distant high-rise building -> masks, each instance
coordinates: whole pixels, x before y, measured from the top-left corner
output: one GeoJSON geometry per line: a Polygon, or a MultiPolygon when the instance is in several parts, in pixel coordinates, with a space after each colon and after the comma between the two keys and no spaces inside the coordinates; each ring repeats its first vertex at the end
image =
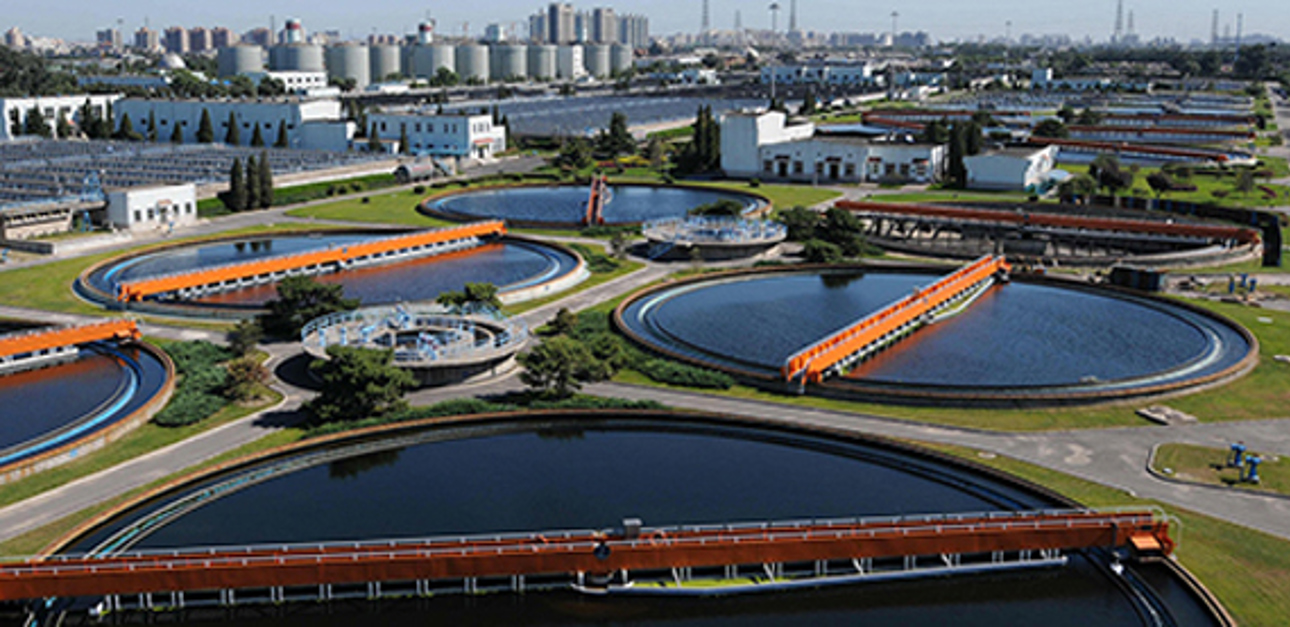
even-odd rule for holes
{"type": "Polygon", "coordinates": [[[200,52],[214,49],[213,36],[212,31],[200,26],[192,28],[188,31],[189,47],[192,52],[200,52]]]}
{"type": "Polygon", "coordinates": [[[797,0],[790,0],[790,7],[789,24],[788,28],[789,32],[798,32],[797,0]]]}
{"type": "Polygon", "coordinates": [[[242,37],[242,42],[263,47],[270,47],[276,44],[276,39],[269,28],[260,27],[246,32],[242,37]]]}
{"type": "Polygon", "coordinates": [[[650,40],[648,18],[643,15],[635,14],[626,14],[619,19],[619,42],[633,48],[645,48],[649,46],[650,40]]]}
{"type": "Polygon", "coordinates": [[[233,46],[239,43],[240,39],[234,32],[225,27],[216,27],[210,30],[211,40],[211,47],[215,49],[225,48],[233,46]]]}
{"type": "Polygon", "coordinates": [[[549,35],[547,16],[545,11],[539,11],[529,17],[529,39],[536,43],[544,43],[548,41],[549,35]]]}
{"type": "Polygon", "coordinates": [[[117,29],[110,28],[102,30],[96,32],[96,40],[97,46],[101,49],[118,50],[123,47],[122,33],[117,29]]]}
{"type": "Polygon", "coordinates": [[[484,30],[484,40],[496,43],[505,42],[509,40],[510,36],[505,25],[498,23],[489,23],[484,30]]]}
{"type": "Polygon", "coordinates": [[[25,49],[28,45],[26,36],[17,27],[13,27],[5,32],[5,45],[11,49],[18,50],[25,49]]]}
{"type": "Polygon", "coordinates": [[[605,44],[619,42],[618,29],[618,21],[612,8],[595,8],[592,13],[592,20],[590,38],[592,42],[605,44]]]}
{"type": "Polygon", "coordinates": [[[575,12],[573,6],[567,3],[551,3],[547,10],[548,43],[559,44],[573,43],[575,39],[575,12]]]}
{"type": "Polygon", "coordinates": [[[709,0],[702,0],[702,9],[700,33],[706,33],[711,29],[709,7],[709,0]]]}
{"type": "Polygon", "coordinates": [[[160,49],[158,33],[146,27],[142,27],[135,32],[134,37],[134,48],[144,51],[154,51],[160,49]]]}
{"type": "Polygon", "coordinates": [[[1211,46],[1217,46],[1219,43],[1219,13],[1218,9],[1214,9],[1212,15],[1211,40],[1211,46]]]}
{"type": "Polygon", "coordinates": [[[164,47],[167,52],[178,54],[185,54],[190,51],[188,31],[181,27],[175,26],[166,29],[164,35],[164,47]]]}

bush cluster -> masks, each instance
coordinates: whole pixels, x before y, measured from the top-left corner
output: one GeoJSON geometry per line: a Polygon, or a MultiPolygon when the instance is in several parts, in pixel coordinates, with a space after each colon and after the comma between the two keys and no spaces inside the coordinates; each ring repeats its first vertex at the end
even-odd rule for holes
{"type": "Polygon", "coordinates": [[[727,374],[720,372],[667,360],[659,359],[649,359],[638,365],[636,369],[654,381],[666,384],[705,389],[728,389],[734,384],[734,380],[727,374]]]}
{"type": "Polygon", "coordinates": [[[170,402],[153,417],[153,422],[161,426],[174,427],[194,424],[216,413],[229,402],[222,394],[228,384],[228,372],[219,364],[235,357],[232,351],[204,341],[171,344],[165,348],[175,365],[176,371],[180,378],[170,402]]]}

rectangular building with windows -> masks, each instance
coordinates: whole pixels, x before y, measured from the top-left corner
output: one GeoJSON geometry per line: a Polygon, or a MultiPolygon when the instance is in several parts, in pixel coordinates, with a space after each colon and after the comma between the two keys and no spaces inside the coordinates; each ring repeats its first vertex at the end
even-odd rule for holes
{"type": "Polygon", "coordinates": [[[275,145],[281,127],[286,134],[287,148],[340,151],[348,150],[354,131],[353,124],[344,119],[339,101],[333,98],[312,99],[292,97],[288,98],[246,100],[236,99],[207,100],[191,99],[155,99],[129,98],[118,101],[112,110],[118,125],[122,116],[129,114],[135,129],[142,130],[150,118],[156,118],[158,140],[164,142],[174,137],[176,125],[183,143],[196,143],[201,118],[204,111],[210,116],[215,143],[227,143],[230,119],[239,126],[238,141],[239,145],[250,145],[258,125],[265,146],[275,145]]]}
{"type": "Polygon", "coordinates": [[[454,158],[460,160],[482,160],[492,158],[506,149],[506,136],[504,127],[493,125],[491,115],[440,114],[414,111],[401,113],[374,113],[368,115],[369,133],[375,131],[382,140],[396,141],[406,133],[409,153],[440,158],[454,158]]]}
{"type": "Polygon", "coordinates": [[[145,186],[107,191],[106,222],[116,228],[128,230],[167,230],[192,224],[197,221],[195,184],[145,186]]]}

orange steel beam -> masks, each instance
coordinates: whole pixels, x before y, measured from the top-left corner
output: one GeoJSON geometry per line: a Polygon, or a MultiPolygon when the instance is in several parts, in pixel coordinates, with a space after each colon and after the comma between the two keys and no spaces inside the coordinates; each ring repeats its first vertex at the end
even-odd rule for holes
{"type": "Polygon", "coordinates": [[[144,279],[122,283],[117,298],[122,301],[137,301],[149,296],[228,281],[320,265],[343,263],[367,256],[470,237],[504,235],[506,231],[503,221],[495,220],[441,228],[318,250],[214,267],[188,272],[144,279]]]}
{"type": "Polygon", "coordinates": [[[1012,268],[1002,257],[984,256],[906,297],[899,300],[789,357],[780,371],[785,380],[791,380],[800,373],[806,381],[818,382],[826,370],[842,360],[958,296],[967,289],[1001,271],[1007,272],[1012,268]]]}
{"type": "Polygon", "coordinates": [[[1039,226],[1061,227],[1087,230],[1197,237],[1236,241],[1242,244],[1254,244],[1260,241],[1260,233],[1256,230],[1241,227],[1174,223],[1159,221],[1133,220],[1114,218],[1098,218],[1034,212],[1021,213],[1012,211],[956,207],[843,200],[835,203],[836,207],[851,211],[903,215],[939,217],[951,219],[972,220],[1039,226]]]}
{"type": "Polygon", "coordinates": [[[416,540],[375,544],[283,547],[279,549],[186,549],[109,558],[62,558],[0,566],[0,600],[217,589],[510,576],[524,574],[601,573],[683,567],[794,562],[834,559],[902,557],[1049,549],[1074,550],[1095,547],[1159,546],[1162,553],[1171,553],[1175,545],[1168,535],[1168,522],[1149,511],[1106,513],[1076,511],[935,517],[916,520],[854,521],[644,530],[639,538],[629,539],[592,532],[556,532],[505,537],[416,540]]]}
{"type": "Polygon", "coordinates": [[[604,202],[604,197],[607,184],[607,177],[603,175],[592,179],[591,189],[583,224],[587,226],[599,224],[604,224],[603,210],[604,202]]]}
{"type": "Polygon", "coordinates": [[[71,327],[46,328],[0,336],[0,357],[24,354],[43,350],[106,340],[131,341],[140,339],[141,335],[135,322],[130,320],[111,320],[103,322],[71,327]]]}
{"type": "Polygon", "coordinates": [[[1146,145],[1136,145],[1123,142],[1109,142],[1093,140],[1075,140],[1032,136],[1027,140],[1033,144],[1091,148],[1116,151],[1198,158],[1222,163],[1229,160],[1228,155],[1215,151],[1207,151],[1146,145]]]}

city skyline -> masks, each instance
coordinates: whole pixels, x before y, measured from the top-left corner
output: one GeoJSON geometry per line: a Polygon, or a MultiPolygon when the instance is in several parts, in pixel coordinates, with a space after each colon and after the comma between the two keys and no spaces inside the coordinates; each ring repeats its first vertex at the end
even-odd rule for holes
{"type": "MultiPolygon", "coordinates": [[[[122,2],[109,7],[83,0],[69,0],[59,15],[50,15],[33,5],[13,7],[3,28],[15,26],[28,35],[55,37],[73,41],[92,41],[98,30],[116,27],[119,18],[124,32],[132,32],[147,21],[153,30],[162,31],[169,26],[226,26],[238,32],[269,24],[271,13],[280,27],[289,16],[301,19],[310,31],[339,30],[344,37],[363,38],[372,33],[412,33],[427,11],[395,2],[368,2],[360,10],[348,3],[287,0],[268,5],[244,0],[229,0],[214,6],[166,3],[153,0],[122,2]]],[[[978,7],[943,0],[933,0],[913,6],[900,5],[900,31],[927,31],[940,41],[1003,37],[1010,21],[1012,35],[1068,34],[1075,39],[1105,40],[1114,32],[1116,3],[1112,0],[1082,5],[1065,5],[1071,10],[1056,23],[1051,15],[1037,15],[1032,4],[1009,0],[978,7]]],[[[1123,6],[1136,15],[1136,33],[1145,41],[1158,37],[1172,37],[1181,43],[1209,39],[1214,0],[1128,0],[1123,6]]],[[[797,22],[803,31],[888,32],[891,28],[889,3],[866,3],[867,11],[855,9],[855,4],[838,0],[799,0],[797,22]]],[[[442,6],[430,12],[440,34],[461,35],[466,23],[472,36],[478,36],[489,23],[509,24],[524,23],[529,15],[548,3],[526,0],[496,0],[485,6],[442,6]]],[[[589,11],[597,6],[611,7],[619,13],[640,13],[650,18],[651,33],[658,35],[699,31],[701,5],[683,0],[620,0],[575,3],[576,9],[589,11]]],[[[1220,30],[1235,30],[1236,13],[1244,13],[1246,34],[1262,33],[1283,39],[1288,33],[1268,29],[1268,25],[1290,24],[1290,10],[1263,1],[1244,6],[1220,6],[1220,30]]],[[[712,29],[732,30],[736,11],[741,11],[743,27],[754,30],[770,28],[769,12],[746,0],[710,0],[712,29]]],[[[780,28],[788,24],[787,11],[781,11],[780,28]]]]}

